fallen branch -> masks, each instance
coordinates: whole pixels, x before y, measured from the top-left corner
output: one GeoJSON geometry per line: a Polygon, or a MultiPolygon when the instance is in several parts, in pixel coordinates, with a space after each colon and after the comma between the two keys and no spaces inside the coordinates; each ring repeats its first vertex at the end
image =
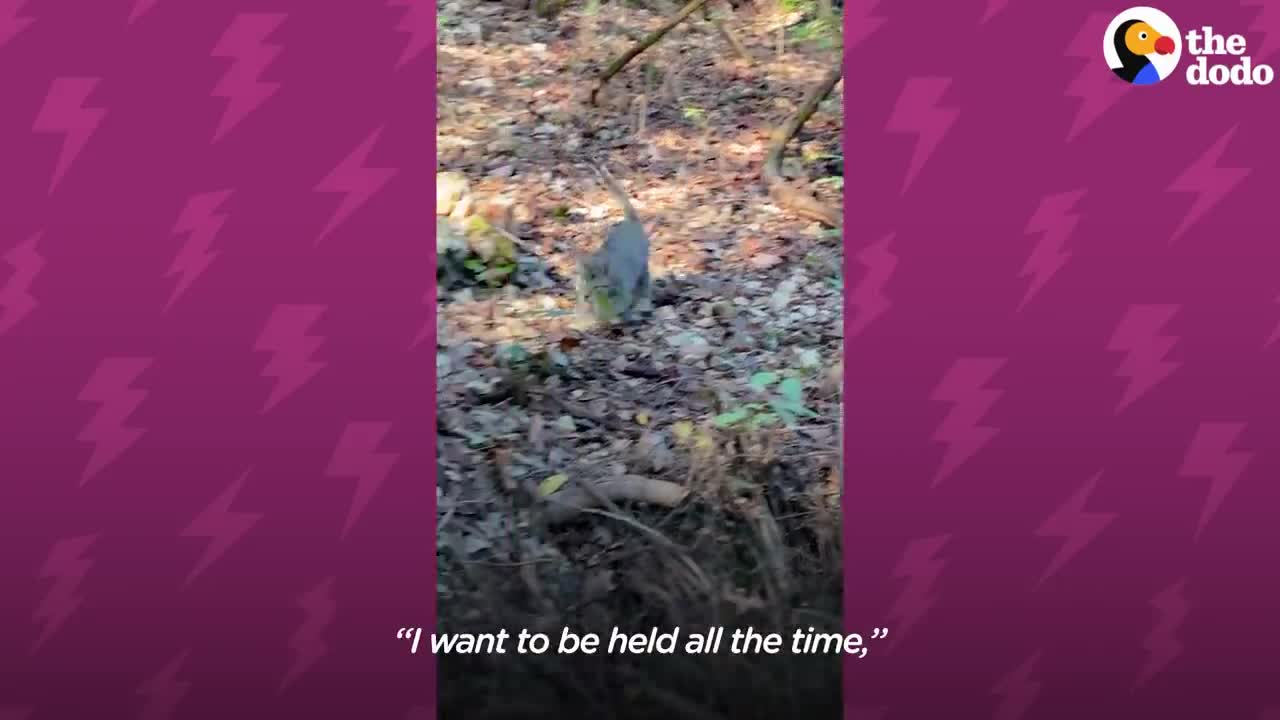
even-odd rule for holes
{"type": "Polygon", "coordinates": [[[803,217],[821,222],[831,227],[841,227],[841,212],[824,205],[808,194],[787,184],[781,173],[781,162],[784,148],[798,133],[800,129],[816,110],[818,106],[831,92],[842,76],[842,66],[837,64],[809,94],[796,112],[775,134],[775,138],[767,153],[763,174],[763,179],[771,197],[780,205],[803,217]]]}
{"type": "Polygon", "coordinates": [[[598,93],[609,80],[627,65],[633,59],[646,49],[653,45],[672,29],[703,6],[709,0],[692,0],[665,24],[645,37],[612,62],[606,69],[591,92],[589,100],[591,105],[596,105],[598,93]]]}
{"type": "Polygon", "coordinates": [[[590,490],[575,486],[562,489],[547,498],[544,519],[549,524],[564,524],[585,511],[591,510],[606,502],[639,502],[672,508],[680,504],[687,496],[689,491],[686,487],[670,482],[633,475],[627,475],[619,478],[594,484],[590,490]]]}

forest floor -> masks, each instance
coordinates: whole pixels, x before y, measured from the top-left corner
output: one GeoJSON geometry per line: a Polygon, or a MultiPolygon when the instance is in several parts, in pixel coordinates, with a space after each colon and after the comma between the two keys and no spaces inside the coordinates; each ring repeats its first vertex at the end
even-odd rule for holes
{"type": "MultiPolygon", "coordinates": [[[[772,204],[760,177],[771,136],[839,57],[839,39],[814,21],[811,8],[712,4],[750,57],[741,57],[707,19],[696,13],[610,79],[593,108],[587,96],[609,62],[679,9],[666,3],[573,3],[549,18],[521,5],[487,0],[441,0],[438,9],[438,166],[464,176],[474,196],[500,199],[513,213],[514,266],[490,275],[441,274],[437,326],[439,631],[546,631],[556,643],[564,626],[593,631],[752,626],[783,634],[798,626],[840,631],[841,593],[839,430],[842,355],[842,251],[840,234],[772,204]],[[591,160],[608,165],[651,230],[656,312],[649,321],[619,328],[574,328],[574,253],[592,251],[622,214],[588,169],[591,160]]],[[[839,692],[840,658],[789,659],[785,671],[749,658],[638,657],[553,660],[548,656],[441,658],[441,708],[454,698],[474,717],[522,717],[559,702],[610,708],[599,717],[734,717],[794,710],[799,696],[839,692]],[[630,701],[625,714],[608,704],[621,693],[630,701]]],[[[837,86],[789,146],[782,169],[791,182],[838,210],[841,190],[841,84],[837,86]]]]}

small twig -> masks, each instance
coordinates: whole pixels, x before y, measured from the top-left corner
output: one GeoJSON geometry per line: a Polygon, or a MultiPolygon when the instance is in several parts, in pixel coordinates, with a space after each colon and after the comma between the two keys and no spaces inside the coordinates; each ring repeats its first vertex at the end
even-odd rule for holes
{"type": "Polygon", "coordinates": [[[653,45],[671,30],[705,4],[709,0],[692,0],[664,25],[649,34],[639,42],[630,48],[610,64],[599,79],[596,86],[590,92],[589,101],[591,105],[595,105],[597,101],[597,95],[607,82],[632,60],[647,48],[653,45]]]}

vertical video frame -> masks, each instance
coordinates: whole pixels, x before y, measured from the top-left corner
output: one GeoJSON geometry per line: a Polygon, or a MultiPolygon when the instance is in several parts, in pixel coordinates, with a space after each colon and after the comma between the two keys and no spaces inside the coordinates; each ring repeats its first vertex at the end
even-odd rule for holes
{"type": "Polygon", "coordinates": [[[615,717],[749,718],[795,712],[834,718],[841,712],[841,656],[743,653],[685,651],[685,637],[715,628],[789,634],[798,629],[842,633],[841,471],[842,345],[842,3],[829,0],[551,0],[441,0],[438,5],[437,272],[438,633],[510,633],[507,652],[446,653],[439,656],[439,717],[524,717],[552,710],[615,717]],[[674,653],[608,650],[613,633],[670,634],[678,629],[674,653]],[[602,638],[595,654],[557,652],[564,629],[602,638]],[[514,652],[515,637],[521,629],[550,636],[545,653],[514,652]]]}

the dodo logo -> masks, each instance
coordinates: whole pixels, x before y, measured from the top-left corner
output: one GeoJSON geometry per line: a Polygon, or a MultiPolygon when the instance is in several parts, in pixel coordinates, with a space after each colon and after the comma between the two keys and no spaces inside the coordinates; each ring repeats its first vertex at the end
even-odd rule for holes
{"type": "Polygon", "coordinates": [[[1179,29],[1168,15],[1151,7],[1135,7],[1124,11],[1115,17],[1108,27],[1104,42],[1104,54],[1108,64],[1119,77],[1134,85],[1150,85],[1158,83],[1172,75],[1181,58],[1182,46],[1179,29]]]}
{"type": "Polygon", "coordinates": [[[1184,46],[1196,61],[1187,67],[1185,75],[1187,83],[1194,86],[1236,86],[1269,85],[1274,79],[1274,69],[1268,65],[1256,63],[1246,54],[1247,42],[1244,36],[1237,34],[1226,35],[1207,25],[1188,31],[1183,37],[1177,26],[1167,14],[1152,7],[1133,7],[1117,15],[1108,26],[1104,39],[1104,55],[1109,66],[1117,76],[1134,85],[1152,85],[1170,77],[1178,67],[1184,46]],[[1229,62],[1213,62],[1221,57],[1229,62]]]}

